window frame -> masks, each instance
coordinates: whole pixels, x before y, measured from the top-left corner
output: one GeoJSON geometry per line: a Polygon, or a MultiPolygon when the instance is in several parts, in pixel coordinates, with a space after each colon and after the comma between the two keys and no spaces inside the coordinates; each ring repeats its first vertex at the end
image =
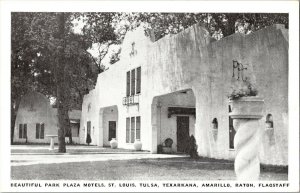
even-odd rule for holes
{"type": "Polygon", "coordinates": [[[126,117],[126,144],[133,144],[136,140],[140,140],[141,138],[141,116],[133,116],[129,117],[126,117]],[[137,129],[137,119],[139,119],[139,129],[137,129]],[[132,138],[132,133],[134,130],[134,138],[132,138]],[[132,126],[132,120],[134,120],[134,126],[132,126]],[[137,135],[137,131],[139,132],[139,136],[137,135]],[[135,141],[132,141],[133,140],[135,141]]]}
{"type": "Polygon", "coordinates": [[[19,124],[19,139],[26,139],[27,137],[27,123],[23,123],[19,124]]]}
{"type": "Polygon", "coordinates": [[[138,66],[138,67],[131,69],[126,72],[126,97],[138,95],[142,94],[141,93],[141,66],[138,66]]]}
{"type": "Polygon", "coordinates": [[[36,128],[35,139],[45,139],[45,123],[36,123],[36,128]]]}

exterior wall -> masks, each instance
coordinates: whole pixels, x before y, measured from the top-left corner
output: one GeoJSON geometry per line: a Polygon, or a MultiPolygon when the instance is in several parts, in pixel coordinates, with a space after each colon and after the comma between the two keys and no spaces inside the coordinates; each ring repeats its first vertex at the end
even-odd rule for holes
{"type": "Polygon", "coordinates": [[[80,144],[86,144],[87,128],[87,122],[90,121],[91,121],[91,136],[92,142],[91,140],[91,145],[102,145],[100,144],[99,143],[98,136],[99,132],[98,129],[93,129],[97,125],[97,121],[96,121],[99,115],[99,112],[97,112],[96,97],[94,96],[95,90],[93,90],[87,95],[85,95],[83,101],[81,118],[80,123],[80,144]],[[90,105],[90,109],[88,108],[90,105]]]}
{"type": "MultiPolygon", "coordinates": [[[[35,92],[30,92],[22,98],[19,107],[15,123],[14,142],[26,143],[26,139],[19,139],[19,124],[27,124],[27,142],[36,143],[50,143],[50,138],[46,135],[57,135],[58,130],[57,123],[58,125],[57,114],[57,109],[51,107],[50,103],[47,97],[42,94],[35,92]],[[44,139],[36,139],[36,123],[44,123],[44,139]]],[[[80,119],[81,114],[81,110],[74,110],[69,112],[70,119],[80,119]]],[[[72,137],[73,143],[79,143],[79,137],[72,137]]],[[[54,142],[57,143],[57,138],[55,138],[54,142]]],[[[69,140],[66,136],[66,143],[69,140]]]]}
{"type": "Polygon", "coordinates": [[[46,143],[50,142],[50,138],[46,137],[46,135],[53,135],[57,134],[57,126],[56,128],[57,121],[54,115],[54,109],[50,105],[47,98],[43,95],[39,93],[31,92],[22,98],[19,107],[15,123],[14,142],[26,142],[26,139],[19,139],[19,124],[27,124],[27,138],[28,136],[27,142],[40,143],[46,143]],[[36,139],[36,123],[44,123],[45,125],[44,135],[44,139],[36,139]]]}
{"type": "MultiPolygon", "coordinates": [[[[119,147],[132,148],[132,144],[126,144],[126,117],[141,115],[141,140],[143,144],[143,149],[155,152],[160,141],[158,119],[159,112],[157,105],[161,96],[183,90],[191,89],[195,95],[196,118],[194,132],[198,147],[199,155],[227,159],[234,159],[235,152],[229,149],[229,124],[227,95],[234,80],[232,76],[232,61],[237,60],[246,65],[247,69],[245,76],[254,77],[259,91],[259,95],[265,99],[265,116],[269,113],[273,114],[275,133],[275,146],[264,148],[270,151],[261,151],[261,160],[265,164],[287,165],[288,141],[287,143],[288,122],[288,32],[282,25],[275,25],[248,35],[235,34],[218,41],[213,41],[206,30],[198,25],[194,26],[176,35],[166,37],[154,43],[146,38],[142,29],[136,30],[127,34],[123,43],[120,61],[98,76],[98,83],[96,87],[85,99],[82,110],[86,109],[87,101],[92,101],[96,109],[91,113],[82,113],[82,120],[93,119],[98,132],[98,140],[97,145],[103,146],[103,126],[100,109],[106,107],[116,105],[118,109],[118,137],[119,147]],[[127,106],[122,105],[122,98],[126,96],[126,71],[142,66],[141,92],[139,105],[127,106]],[[218,137],[216,141],[213,140],[212,126],[211,122],[214,118],[218,118],[218,137]],[[131,42],[135,42],[136,56],[130,56],[131,42]],[[268,159],[273,155],[274,159],[268,159]]],[[[265,118],[260,121],[262,131],[265,126],[265,118]]],[[[264,147],[268,146],[264,140],[264,147]]]]}
{"type": "MultiPolygon", "coordinates": [[[[153,44],[153,48],[149,51],[148,60],[147,71],[151,72],[151,76],[147,76],[148,81],[149,93],[148,99],[158,95],[169,93],[188,88],[192,88],[196,97],[196,123],[195,130],[196,140],[199,146],[198,151],[200,155],[219,158],[234,159],[234,151],[229,151],[228,104],[228,100],[226,96],[232,83],[232,60],[237,60],[244,64],[249,64],[246,76],[251,76],[251,72],[255,75],[260,95],[265,98],[266,110],[265,115],[270,112],[273,114],[274,119],[278,126],[275,130],[275,135],[277,142],[275,146],[281,151],[272,151],[276,158],[272,163],[263,156],[262,161],[268,164],[287,164],[287,113],[288,63],[287,59],[288,55],[288,43],[285,35],[286,31],[283,26],[277,25],[256,32],[247,36],[236,34],[225,38],[219,41],[210,43],[206,41],[201,42],[206,33],[202,28],[195,26],[176,36],[165,38],[153,44]],[[215,116],[219,121],[219,137],[215,143],[212,139],[211,122],[215,116]],[[156,84],[151,84],[153,79],[156,84]],[[279,82],[274,80],[282,80],[279,82]]],[[[261,126],[264,130],[264,120],[261,120],[261,126]]]]}

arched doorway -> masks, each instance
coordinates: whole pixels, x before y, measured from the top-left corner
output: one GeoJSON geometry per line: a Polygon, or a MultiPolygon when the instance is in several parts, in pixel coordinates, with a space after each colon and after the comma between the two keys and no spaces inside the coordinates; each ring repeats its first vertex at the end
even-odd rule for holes
{"type": "Polygon", "coordinates": [[[178,91],[171,93],[154,97],[152,103],[152,134],[153,132],[152,147],[153,149],[159,145],[164,146],[166,139],[172,139],[173,143],[171,148],[173,152],[182,153],[186,152],[189,139],[191,135],[195,135],[196,111],[196,99],[194,93],[192,89],[186,89],[184,90],[178,91]]]}
{"type": "Polygon", "coordinates": [[[110,146],[110,145],[109,141],[113,138],[116,138],[117,140],[118,118],[118,108],[115,104],[114,106],[111,106],[100,108],[99,121],[99,135],[100,141],[99,145],[101,146],[101,140],[103,145],[104,146],[110,146]]]}

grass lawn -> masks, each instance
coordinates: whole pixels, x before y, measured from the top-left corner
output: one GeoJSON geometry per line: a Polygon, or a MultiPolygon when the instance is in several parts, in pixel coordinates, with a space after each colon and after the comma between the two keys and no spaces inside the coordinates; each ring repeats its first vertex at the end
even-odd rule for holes
{"type": "MultiPolygon", "coordinates": [[[[206,160],[195,160],[188,158],[173,158],[169,159],[151,159],[129,160],[124,160],[120,161],[116,160],[106,161],[84,162],[51,164],[41,164],[25,166],[15,166],[11,167],[11,178],[14,180],[61,180],[59,179],[68,180],[235,180],[234,167],[232,162],[206,162],[206,160]]],[[[261,180],[287,180],[288,178],[287,171],[284,169],[280,169],[269,171],[262,168],[261,180]]]]}

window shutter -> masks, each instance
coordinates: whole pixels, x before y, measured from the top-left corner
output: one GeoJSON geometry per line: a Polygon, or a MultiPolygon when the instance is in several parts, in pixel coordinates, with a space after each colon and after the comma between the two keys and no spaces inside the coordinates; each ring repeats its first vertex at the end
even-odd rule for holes
{"type": "Polygon", "coordinates": [[[23,131],[22,126],[24,125],[20,124],[19,125],[19,138],[22,138],[22,129],[23,131]]]}
{"type": "Polygon", "coordinates": [[[126,96],[130,96],[130,71],[128,71],[127,74],[126,87],[126,96]]]}
{"type": "Polygon", "coordinates": [[[23,138],[27,138],[27,124],[24,124],[24,129],[23,138]]]}
{"type": "Polygon", "coordinates": [[[126,118],[126,143],[129,143],[129,138],[130,132],[129,134],[130,130],[130,118],[126,118]]]}
{"type": "Polygon", "coordinates": [[[131,143],[134,143],[135,139],[135,117],[131,117],[131,143]]]}
{"type": "Polygon", "coordinates": [[[135,69],[134,69],[132,70],[131,71],[131,95],[135,95],[135,69]]]}
{"type": "Polygon", "coordinates": [[[136,139],[140,139],[140,127],[141,121],[140,120],[140,116],[136,117],[136,139]]]}
{"type": "Polygon", "coordinates": [[[137,70],[137,79],[136,92],[138,95],[141,91],[141,67],[138,67],[137,70]]]}
{"type": "Polygon", "coordinates": [[[36,125],[36,139],[39,139],[39,135],[40,125],[38,122],[36,125]]]}
{"type": "Polygon", "coordinates": [[[40,137],[42,139],[44,139],[44,124],[45,123],[41,124],[41,128],[40,137]]]}

